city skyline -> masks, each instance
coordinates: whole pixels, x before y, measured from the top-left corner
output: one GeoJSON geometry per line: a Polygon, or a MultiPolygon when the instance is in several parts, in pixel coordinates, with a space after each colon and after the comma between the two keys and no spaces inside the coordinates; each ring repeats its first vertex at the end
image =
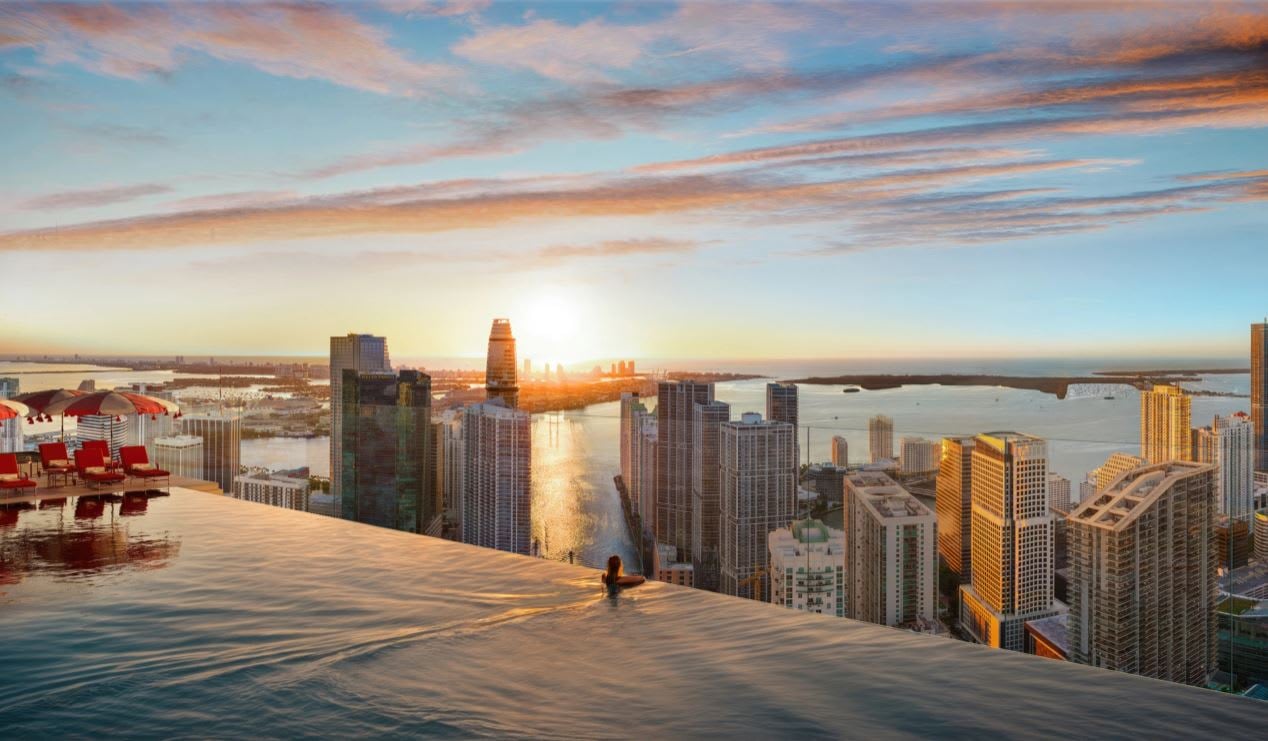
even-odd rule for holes
{"type": "Polygon", "coordinates": [[[1246,319],[1265,313],[1252,286],[1268,282],[1257,236],[1264,226],[1265,163],[1256,151],[1268,118],[1263,67],[1268,13],[1251,3],[1069,4],[547,4],[394,2],[350,5],[8,4],[0,10],[0,124],[13,135],[0,142],[0,258],[14,274],[54,278],[16,282],[0,294],[0,315],[42,318],[6,327],[3,352],[115,352],[313,353],[335,327],[390,336],[408,354],[475,357],[488,316],[510,316],[525,356],[550,363],[621,357],[1240,356],[1246,319]],[[132,291],[108,313],[94,311],[100,270],[121,261],[145,264],[145,278],[181,287],[182,302],[165,291],[132,291]],[[959,318],[1003,307],[1026,321],[966,324],[959,318]],[[850,276],[849,291],[806,291],[826,274],[850,276]],[[1201,285],[1224,285],[1219,301],[1175,302],[1201,285]],[[147,332],[118,349],[112,330],[144,320],[147,332]],[[417,322],[416,316],[444,313],[446,322],[417,322]]]}

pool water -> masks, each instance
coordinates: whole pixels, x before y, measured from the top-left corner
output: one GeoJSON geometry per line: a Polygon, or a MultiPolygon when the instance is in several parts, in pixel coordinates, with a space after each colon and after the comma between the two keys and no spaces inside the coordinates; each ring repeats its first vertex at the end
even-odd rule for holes
{"type": "Polygon", "coordinates": [[[575,737],[1008,735],[1175,736],[1245,731],[1268,718],[1268,707],[1243,698],[1040,659],[651,582],[611,600],[603,595],[596,571],[174,488],[170,496],[80,497],[0,511],[0,737],[333,737],[405,735],[575,737]]]}

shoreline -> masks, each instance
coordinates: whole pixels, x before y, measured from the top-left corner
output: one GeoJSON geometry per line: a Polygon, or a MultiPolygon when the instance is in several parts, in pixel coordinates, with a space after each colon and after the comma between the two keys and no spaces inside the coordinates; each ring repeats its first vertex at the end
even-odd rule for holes
{"type": "MultiPolygon", "coordinates": [[[[996,386],[1024,390],[1032,390],[1055,395],[1059,399],[1066,399],[1070,386],[1079,384],[1096,385],[1126,385],[1141,390],[1148,384],[1158,383],[1195,382],[1202,379],[1191,375],[1102,375],[1062,377],[1046,376],[1027,377],[1021,376],[958,374],[903,375],[878,374],[849,374],[837,376],[813,377],[787,380],[787,383],[811,385],[831,385],[854,386],[870,391],[894,389],[909,385],[984,386],[996,386]]],[[[1221,392],[1199,392],[1185,392],[1194,395],[1214,395],[1221,392]]]]}

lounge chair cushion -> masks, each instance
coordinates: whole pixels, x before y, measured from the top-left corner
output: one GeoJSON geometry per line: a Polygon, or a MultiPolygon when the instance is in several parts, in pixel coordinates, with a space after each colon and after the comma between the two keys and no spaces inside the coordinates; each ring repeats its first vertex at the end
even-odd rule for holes
{"type": "Polygon", "coordinates": [[[0,473],[0,481],[15,481],[19,479],[19,475],[15,473],[0,473]]]}
{"type": "Polygon", "coordinates": [[[140,463],[136,464],[133,464],[130,468],[134,470],[146,471],[147,470],[152,470],[156,467],[152,464],[148,463],[140,463]]]}
{"type": "Polygon", "coordinates": [[[52,459],[54,460],[49,460],[47,465],[50,467],[69,467],[71,464],[69,460],[65,459],[52,459]]]}
{"type": "Polygon", "coordinates": [[[106,468],[103,466],[92,466],[84,468],[87,474],[102,474],[106,473],[106,468]]]}

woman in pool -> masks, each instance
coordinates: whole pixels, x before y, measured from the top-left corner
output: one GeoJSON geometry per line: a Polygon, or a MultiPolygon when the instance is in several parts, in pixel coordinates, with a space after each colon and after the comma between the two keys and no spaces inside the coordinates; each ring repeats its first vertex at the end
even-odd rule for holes
{"type": "Polygon", "coordinates": [[[622,562],[619,555],[613,555],[608,559],[607,568],[601,578],[609,596],[614,597],[624,588],[637,586],[645,581],[645,577],[636,575],[622,575],[622,562]]]}

